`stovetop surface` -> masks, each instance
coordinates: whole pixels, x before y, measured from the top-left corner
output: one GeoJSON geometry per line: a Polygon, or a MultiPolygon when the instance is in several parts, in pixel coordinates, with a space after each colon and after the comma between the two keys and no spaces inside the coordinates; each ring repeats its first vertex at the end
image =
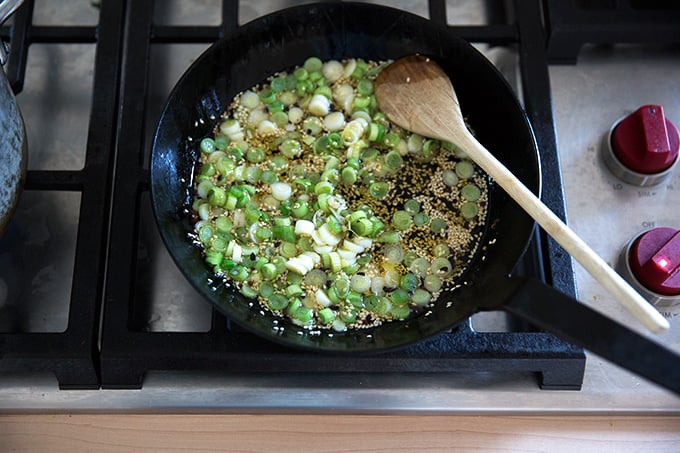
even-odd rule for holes
{"type": "MultiPolygon", "coordinates": [[[[539,390],[533,372],[496,373],[484,372],[394,374],[390,373],[292,373],[148,372],[141,390],[59,390],[54,377],[43,374],[0,376],[0,409],[24,410],[235,411],[541,413],[680,413],[680,398],[588,353],[581,391],[539,390]]],[[[601,164],[598,155],[601,138],[613,121],[644,103],[661,103],[668,117],[680,123],[680,59],[676,48],[625,46],[586,46],[579,54],[577,65],[552,65],[549,69],[553,106],[566,194],[568,223],[600,254],[613,263],[621,247],[632,235],[647,226],[680,226],[680,212],[670,209],[680,189],[678,172],[664,185],[646,191],[618,183],[601,164]]],[[[35,171],[59,169],[67,173],[87,165],[84,152],[88,136],[83,133],[89,121],[94,50],[93,44],[33,44],[31,50],[25,90],[17,97],[28,123],[31,157],[29,168],[35,171]],[[54,101],[46,106],[43,99],[48,92],[54,101]]],[[[22,232],[28,256],[32,247],[45,252],[44,263],[28,262],[34,269],[21,269],[34,277],[33,292],[26,295],[27,306],[10,317],[21,320],[21,326],[3,326],[0,317],[0,328],[59,333],[68,327],[68,300],[73,289],[67,275],[73,266],[81,195],[69,189],[66,173],[64,191],[26,192],[16,221],[32,227],[22,232]]],[[[134,328],[146,332],[208,332],[214,319],[211,308],[187,285],[163,285],[164,280],[182,278],[169,257],[158,250],[141,248],[138,259],[149,258],[154,268],[145,285],[136,286],[136,296],[149,298],[151,302],[130,315],[134,328]]],[[[171,86],[207,43],[158,45],[151,51],[152,66],[148,121],[153,123],[171,86]]],[[[577,265],[575,269],[580,300],[643,333],[641,328],[577,265]]],[[[185,25],[204,23],[216,6],[212,2],[170,2],[154,11],[155,22],[185,25]]],[[[34,23],[73,21],[80,25],[96,24],[98,11],[74,6],[75,2],[36,2],[34,23]],[[78,12],[69,14],[70,5],[78,12]]],[[[486,20],[482,2],[447,2],[449,23],[482,24],[486,20]]],[[[514,84],[517,54],[514,48],[479,46],[514,84]]],[[[267,11],[289,6],[287,1],[242,2],[238,20],[243,23],[267,11]]],[[[503,314],[487,313],[473,317],[473,326],[481,331],[506,330],[509,319],[503,314]]],[[[159,245],[150,209],[144,209],[139,235],[150,239],[141,243],[159,245]]],[[[675,351],[680,350],[680,321],[673,317],[670,332],[657,339],[675,351]]],[[[427,1],[383,2],[427,17],[427,1]]],[[[12,254],[0,256],[0,266],[13,266],[12,254]]],[[[147,124],[143,134],[147,149],[154,124],[147,124]]],[[[221,17],[213,16],[207,22],[218,26],[221,17]]],[[[148,195],[142,195],[142,205],[148,204],[148,195]]]]}

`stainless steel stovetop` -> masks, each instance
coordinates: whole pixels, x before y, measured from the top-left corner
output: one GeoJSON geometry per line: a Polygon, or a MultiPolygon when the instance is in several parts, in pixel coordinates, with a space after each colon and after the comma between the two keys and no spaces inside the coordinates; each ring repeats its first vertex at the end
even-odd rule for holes
{"type": "MultiPolygon", "coordinates": [[[[523,375],[351,375],[268,375],[200,373],[148,373],[141,390],[59,390],[53,376],[0,376],[0,411],[168,411],[311,412],[526,413],[633,414],[680,413],[680,398],[588,353],[583,388],[579,391],[539,391],[534,380],[523,375]]],[[[680,126],[680,48],[618,45],[583,47],[576,65],[551,65],[549,71],[570,226],[605,259],[614,264],[622,246],[639,231],[652,226],[680,227],[680,169],[661,186],[643,189],[620,183],[604,166],[599,155],[602,138],[613,122],[641,105],[655,103],[663,105],[667,117],[680,126]]],[[[89,116],[94,48],[90,45],[46,45],[32,46],[24,90],[17,98],[28,124],[31,169],[77,169],[83,166],[84,133],[89,116]],[[45,104],[45,95],[50,94],[51,103],[45,104]]],[[[45,247],[49,254],[44,260],[52,264],[37,270],[29,308],[3,306],[10,288],[0,279],[0,329],[3,310],[18,310],[25,330],[57,332],[66,328],[68,307],[59,307],[59,301],[67,301],[80,197],[71,191],[45,194],[25,193],[16,220],[27,225],[27,246],[45,247]],[[51,295],[52,305],[40,305],[46,293],[51,295]]],[[[167,304],[158,303],[150,328],[156,331],[206,329],[210,326],[210,306],[186,306],[180,289],[173,293],[172,287],[163,294],[167,304]]],[[[80,2],[45,2],[36,1],[34,23],[96,24],[98,9],[80,2]]],[[[579,300],[644,334],[638,323],[628,314],[576,264],[579,300]]],[[[154,79],[160,86],[150,94],[162,99],[184,69],[207,45],[175,45],[152,56],[163,61],[164,72],[154,79]]],[[[156,13],[158,20],[179,24],[218,23],[213,1],[171,1],[156,13]]],[[[480,24],[485,22],[483,2],[448,1],[447,14],[451,23],[480,24]]],[[[478,47],[504,71],[510,81],[515,83],[514,49],[478,47]]],[[[273,1],[241,2],[240,23],[296,2],[273,1]]],[[[680,352],[680,316],[670,317],[671,330],[655,339],[680,352]]],[[[380,1],[427,17],[427,1],[380,1]]],[[[503,329],[502,322],[491,313],[472,320],[479,329],[503,329]]],[[[6,274],[12,264],[11,255],[0,256],[0,266],[6,274]]]]}

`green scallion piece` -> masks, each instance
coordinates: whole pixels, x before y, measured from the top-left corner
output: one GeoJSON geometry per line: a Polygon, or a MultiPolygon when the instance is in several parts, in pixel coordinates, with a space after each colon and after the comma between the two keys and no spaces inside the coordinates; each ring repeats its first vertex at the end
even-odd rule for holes
{"type": "Polygon", "coordinates": [[[433,248],[433,255],[436,257],[442,257],[446,258],[446,257],[450,256],[451,252],[450,248],[447,244],[443,243],[442,243],[435,245],[433,248]]]}
{"type": "Polygon", "coordinates": [[[430,223],[430,228],[433,233],[439,233],[446,229],[447,225],[445,220],[440,218],[433,218],[430,223]]]}
{"type": "Polygon", "coordinates": [[[474,202],[469,201],[462,204],[461,209],[461,214],[464,218],[469,219],[473,218],[477,215],[478,211],[478,207],[476,203],[474,202]]]}
{"type": "Polygon", "coordinates": [[[211,239],[213,234],[213,230],[211,226],[207,225],[201,227],[198,233],[200,241],[204,244],[209,244],[210,240],[211,239]]]}
{"type": "Polygon", "coordinates": [[[472,163],[468,161],[461,161],[456,164],[455,169],[455,174],[462,179],[468,179],[472,177],[474,173],[474,167],[472,163]]]}
{"type": "Polygon", "coordinates": [[[309,94],[313,91],[314,87],[314,84],[309,80],[299,80],[296,85],[296,91],[299,96],[304,96],[309,94]]]}
{"type": "Polygon", "coordinates": [[[337,149],[341,147],[343,144],[343,140],[341,134],[340,134],[336,132],[332,132],[327,136],[328,140],[328,146],[333,149],[337,149]]]}
{"type": "Polygon", "coordinates": [[[388,297],[382,296],[378,296],[377,301],[374,305],[373,309],[371,311],[379,315],[383,315],[387,314],[390,310],[392,305],[388,297]]]}
{"type": "Polygon", "coordinates": [[[268,104],[276,100],[276,93],[272,90],[269,88],[263,88],[258,94],[258,95],[260,99],[263,103],[268,104]]]}
{"type": "Polygon", "coordinates": [[[327,274],[323,270],[319,269],[313,269],[304,276],[304,283],[314,287],[321,288],[325,286],[327,281],[327,274]]]}
{"type": "Polygon", "coordinates": [[[225,150],[229,144],[230,143],[230,139],[225,135],[219,134],[217,134],[214,139],[215,148],[218,150],[225,150]]]}
{"type": "Polygon", "coordinates": [[[419,213],[414,214],[413,219],[415,225],[417,226],[421,226],[425,225],[430,221],[429,217],[426,213],[422,212],[417,212],[419,213]]]}
{"type": "Polygon", "coordinates": [[[481,197],[481,193],[480,189],[476,185],[472,184],[466,184],[461,190],[461,195],[465,200],[470,201],[476,201],[481,197]]]}
{"type": "Polygon", "coordinates": [[[344,322],[348,324],[354,323],[355,322],[357,317],[357,313],[355,309],[343,309],[339,314],[340,319],[344,322]]]}
{"type": "Polygon", "coordinates": [[[404,204],[404,210],[409,213],[414,215],[418,213],[420,210],[420,203],[418,200],[414,199],[408,199],[404,204]]]}
{"type": "Polygon", "coordinates": [[[293,72],[293,76],[294,76],[296,80],[300,81],[301,80],[306,80],[309,76],[309,71],[303,67],[297,67],[293,72]]]}
{"type": "Polygon", "coordinates": [[[205,261],[209,264],[213,266],[217,266],[221,264],[223,258],[223,254],[221,252],[208,250],[206,252],[205,261]]]}
{"type": "Polygon", "coordinates": [[[228,271],[228,275],[234,280],[239,281],[245,281],[249,277],[249,273],[247,268],[241,265],[237,265],[228,271]]]}
{"type": "Polygon", "coordinates": [[[290,139],[283,141],[279,147],[279,151],[285,156],[289,158],[293,158],[299,156],[302,152],[302,147],[300,143],[296,140],[290,139]]]}
{"type": "Polygon", "coordinates": [[[403,159],[399,152],[393,150],[389,152],[385,155],[384,162],[386,167],[391,170],[395,170],[400,168],[403,164],[403,159]]]}
{"type": "Polygon", "coordinates": [[[394,244],[400,242],[401,238],[400,234],[396,231],[390,231],[382,233],[381,234],[377,236],[376,240],[379,242],[390,244],[394,244]]]}
{"type": "Polygon", "coordinates": [[[332,184],[328,181],[319,181],[314,187],[314,191],[317,195],[324,194],[330,194],[332,193],[334,188],[332,184]]]}
{"type": "Polygon", "coordinates": [[[224,189],[217,187],[213,187],[208,194],[208,199],[209,203],[213,206],[218,206],[220,207],[225,205],[227,199],[227,195],[224,189]]]}
{"type": "Polygon", "coordinates": [[[350,281],[346,278],[339,278],[332,285],[335,290],[337,294],[340,298],[346,298],[349,294],[351,288],[350,281]]]}
{"type": "Polygon", "coordinates": [[[413,273],[407,273],[402,276],[399,287],[409,292],[414,291],[419,285],[418,277],[413,273]]]}
{"type": "Polygon", "coordinates": [[[288,272],[286,275],[286,282],[290,285],[299,285],[301,284],[303,280],[303,276],[302,275],[295,272],[288,272]]]}
{"type": "Polygon", "coordinates": [[[351,228],[354,233],[361,236],[365,236],[369,234],[372,230],[373,226],[372,222],[368,219],[364,217],[357,220],[351,223],[351,228]]]}
{"type": "Polygon", "coordinates": [[[289,119],[288,114],[282,111],[276,111],[271,114],[271,119],[277,126],[282,127],[289,123],[289,119]]]}
{"type": "Polygon", "coordinates": [[[341,233],[343,229],[341,223],[336,217],[331,215],[327,218],[326,223],[327,224],[329,229],[332,233],[339,234],[341,233]]]}
{"type": "Polygon", "coordinates": [[[207,198],[208,195],[210,191],[213,187],[213,183],[209,180],[205,180],[200,182],[197,187],[197,192],[200,198],[207,198]]]}
{"type": "Polygon", "coordinates": [[[209,138],[205,138],[201,140],[200,145],[201,152],[206,153],[204,154],[209,154],[215,151],[216,147],[215,146],[215,142],[213,139],[209,138]]]}
{"type": "Polygon", "coordinates": [[[286,81],[284,77],[276,77],[271,81],[270,86],[272,90],[273,91],[277,93],[285,90],[286,88],[286,81]]]}
{"type": "Polygon", "coordinates": [[[289,225],[273,225],[272,229],[273,235],[272,234],[273,239],[277,239],[288,242],[295,242],[296,238],[293,226],[289,225]]]}
{"type": "Polygon", "coordinates": [[[226,216],[220,216],[215,219],[215,226],[219,231],[224,232],[231,232],[233,225],[229,218],[226,216]]]}
{"type": "Polygon", "coordinates": [[[326,325],[330,324],[334,321],[336,317],[335,312],[331,309],[327,307],[326,307],[317,313],[320,323],[326,325]]]}
{"type": "Polygon", "coordinates": [[[263,277],[267,280],[271,280],[275,278],[278,274],[279,273],[275,264],[271,263],[266,263],[268,264],[263,265],[260,271],[263,277]]]}
{"type": "Polygon", "coordinates": [[[441,279],[438,275],[432,274],[428,274],[430,275],[426,275],[423,281],[423,285],[425,289],[431,292],[436,292],[440,290],[442,285],[441,279]]]}
{"type": "Polygon", "coordinates": [[[277,181],[278,181],[278,176],[275,171],[270,170],[266,170],[264,171],[263,171],[260,177],[261,181],[267,184],[271,184],[277,181]]]}
{"type": "Polygon", "coordinates": [[[398,144],[401,140],[400,136],[396,133],[392,132],[390,132],[385,135],[384,141],[385,145],[389,146],[390,147],[394,147],[398,145],[398,144]]]}
{"type": "Polygon", "coordinates": [[[311,72],[319,71],[322,69],[323,63],[318,57],[310,57],[305,60],[303,67],[306,71],[311,72]]]}
{"type": "Polygon", "coordinates": [[[331,88],[327,86],[323,85],[325,86],[319,86],[314,90],[314,94],[320,94],[328,98],[329,99],[333,99],[332,92],[331,88]]]}
{"type": "Polygon", "coordinates": [[[444,170],[442,173],[442,180],[444,184],[450,187],[456,186],[458,184],[459,178],[455,171],[449,170],[444,170]]]}
{"type": "Polygon", "coordinates": [[[406,289],[402,288],[397,288],[391,292],[389,296],[393,304],[393,305],[402,306],[407,304],[409,299],[409,293],[406,289]]]}
{"type": "Polygon", "coordinates": [[[285,295],[290,298],[296,297],[300,296],[303,292],[303,291],[299,284],[292,284],[288,286],[287,286],[285,290],[285,295]]]}
{"type": "Polygon", "coordinates": [[[411,214],[404,210],[397,210],[393,215],[392,220],[392,224],[396,229],[401,230],[406,230],[411,226],[412,220],[411,214]]]}
{"type": "Polygon", "coordinates": [[[255,230],[255,236],[258,240],[262,241],[270,239],[273,235],[272,230],[269,229],[264,227],[258,226],[255,230]]]}
{"type": "Polygon", "coordinates": [[[430,271],[430,264],[426,258],[421,257],[414,259],[409,268],[412,272],[418,276],[422,277],[430,271]]]}
{"type": "Polygon", "coordinates": [[[386,182],[381,181],[372,183],[369,187],[369,194],[374,198],[380,199],[384,198],[387,194],[389,190],[389,186],[386,182]]]}
{"type": "Polygon", "coordinates": [[[357,91],[362,95],[367,96],[373,94],[373,83],[371,80],[367,79],[363,79],[358,82],[357,87],[357,91]]]}
{"type": "Polygon", "coordinates": [[[224,175],[230,174],[235,168],[235,164],[233,160],[227,157],[223,157],[218,160],[215,164],[215,168],[219,174],[224,175]]]}
{"type": "Polygon", "coordinates": [[[270,295],[266,302],[270,309],[275,311],[279,311],[285,309],[289,304],[289,299],[281,294],[275,293],[270,295]]]}
{"type": "Polygon", "coordinates": [[[390,313],[393,319],[400,320],[404,320],[409,317],[410,312],[410,308],[406,305],[407,306],[392,306],[390,313]]]}
{"type": "Polygon", "coordinates": [[[366,161],[370,161],[375,159],[379,156],[379,152],[376,148],[368,147],[370,148],[365,148],[361,153],[361,160],[366,161]]]}
{"type": "MultiPolygon", "coordinates": [[[[353,290],[348,294],[347,299],[347,300],[353,307],[358,308],[364,308],[363,295],[353,290]]],[[[369,288],[370,286],[370,281],[369,283],[369,288]]]]}
{"type": "Polygon", "coordinates": [[[297,256],[298,252],[296,244],[289,242],[282,242],[280,246],[280,251],[282,256],[286,258],[291,258],[297,256]]]}
{"type": "Polygon", "coordinates": [[[313,318],[313,313],[314,315],[313,309],[308,307],[303,306],[295,310],[292,317],[301,322],[306,323],[310,322],[313,318]]]}
{"type": "Polygon", "coordinates": [[[342,169],[341,174],[341,178],[343,183],[347,185],[351,185],[355,183],[357,180],[357,171],[354,167],[347,166],[342,169]]]}
{"type": "Polygon", "coordinates": [[[267,281],[260,283],[258,293],[259,291],[259,295],[265,299],[269,299],[274,293],[275,289],[273,284],[267,281]]]}
{"type": "MultiPolygon", "coordinates": [[[[296,93],[292,91],[284,91],[279,94],[279,99],[284,105],[289,106],[294,104],[298,99],[298,97],[296,93]]],[[[287,89],[291,89],[295,88],[295,84],[294,83],[292,87],[286,86],[287,89]]]]}
{"type": "Polygon", "coordinates": [[[232,157],[235,162],[238,162],[243,159],[243,152],[240,148],[236,146],[232,146],[228,151],[228,155],[232,157]]]}
{"type": "Polygon", "coordinates": [[[296,200],[291,206],[291,212],[295,217],[300,219],[305,217],[309,212],[309,206],[307,202],[303,200],[296,200]]]}
{"type": "Polygon", "coordinates": [[[412,302],[419,306],[423,306],[428,304],[431,300],[431,293],[424,289],[418,288],[413,293],[411,297],[412,302]]]}
{"type": "Polygon", "coordinates": [[[447,258],[442,257],[438,257],[433,260],[430,270],[432,274],[445,277],[451,274],[453,267],[451,263],[447,258]]]}

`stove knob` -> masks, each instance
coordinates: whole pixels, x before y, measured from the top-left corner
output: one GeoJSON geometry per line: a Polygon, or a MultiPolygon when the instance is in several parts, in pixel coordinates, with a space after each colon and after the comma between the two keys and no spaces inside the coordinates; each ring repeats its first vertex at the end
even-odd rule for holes
{"type": "Polygon", "coordinates": [[[673,167],[678,160],[678,155],[680,148],[680,135],[677,129],[670,120],[665,117],[663,109],[660,105],[644,105],[634,112],[618,121],[613,125],[606,138],[604,146],[604,160],[608,168],[618,177],[628,183],[639,186],[649,186],[661,183],[671,172],[673,167]]]}
{"type": "Polygon", "coordinates": [[[664,315],[669,316],[680,313],[680,231],[672,228],[661,227],[645,231],[632,239],[626,246],[621,254],[618,265],[618,270],[622,276],[664,315]]]}

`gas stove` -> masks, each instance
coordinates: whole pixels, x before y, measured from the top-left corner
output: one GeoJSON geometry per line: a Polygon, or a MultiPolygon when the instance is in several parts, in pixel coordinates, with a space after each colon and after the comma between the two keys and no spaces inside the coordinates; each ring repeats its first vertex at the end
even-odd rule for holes
{"type": "MultiPolygon", "coordinates": [[[[29,133],[29,173],[25,191],[8,232],[0,240],[0,410],[236,411],[522,413],[680,413],[680,399],[635,376],[504,313],[490,312],[473,316],[469,322],[415,348],[377,356],[325,357],[286,349],[252,336],[213,310],[182,277],[161,242],[152,216],[148,188],[148,157],[153,129],[167,95],[184,70],[208,45],[247,21],[298,2],[173,1],[79,2],[27,1],[1,35],[12,44],[7,69],[29,133]]],[[[660,186],[640,188],[620,181],[602,164],[600,147],[612,123],[644,104],[663,104],[666,116],[680,125],[678,49],[662,43],[600,45],[584,44],[619,42],[618,36],[570,35],[569,21],[582,21],[577,10],[560,11],[560,2],[462,2],[406,1],[378,2],[445,23],[474,44],[496,64],[519,94],[532,123],[541,152],[543,201],[613,265],[626,242],[642,230],[657,226],[680,227],[680,214],[671,207],[680,189],[678,170],[660,186]]],[[[537,231],[516,273],[537,277],[646,335],[634,320],[547,236],[537,231]]],[[[680,351],[680,324],[670,309],[671,331],[657,338],[673,350],[680,351]]],[[[677,22],[677,12],[656,23],[677,22]]],[[[670,30],[662,39],[678,42],[670,30]]],[[[659,12],[641,11],[643,19],[659,12]]],[[[636,10],[627,17],[635,24],[636,10]]],[[[596,11],[605,20],[607,10],[596,11]]]]}

